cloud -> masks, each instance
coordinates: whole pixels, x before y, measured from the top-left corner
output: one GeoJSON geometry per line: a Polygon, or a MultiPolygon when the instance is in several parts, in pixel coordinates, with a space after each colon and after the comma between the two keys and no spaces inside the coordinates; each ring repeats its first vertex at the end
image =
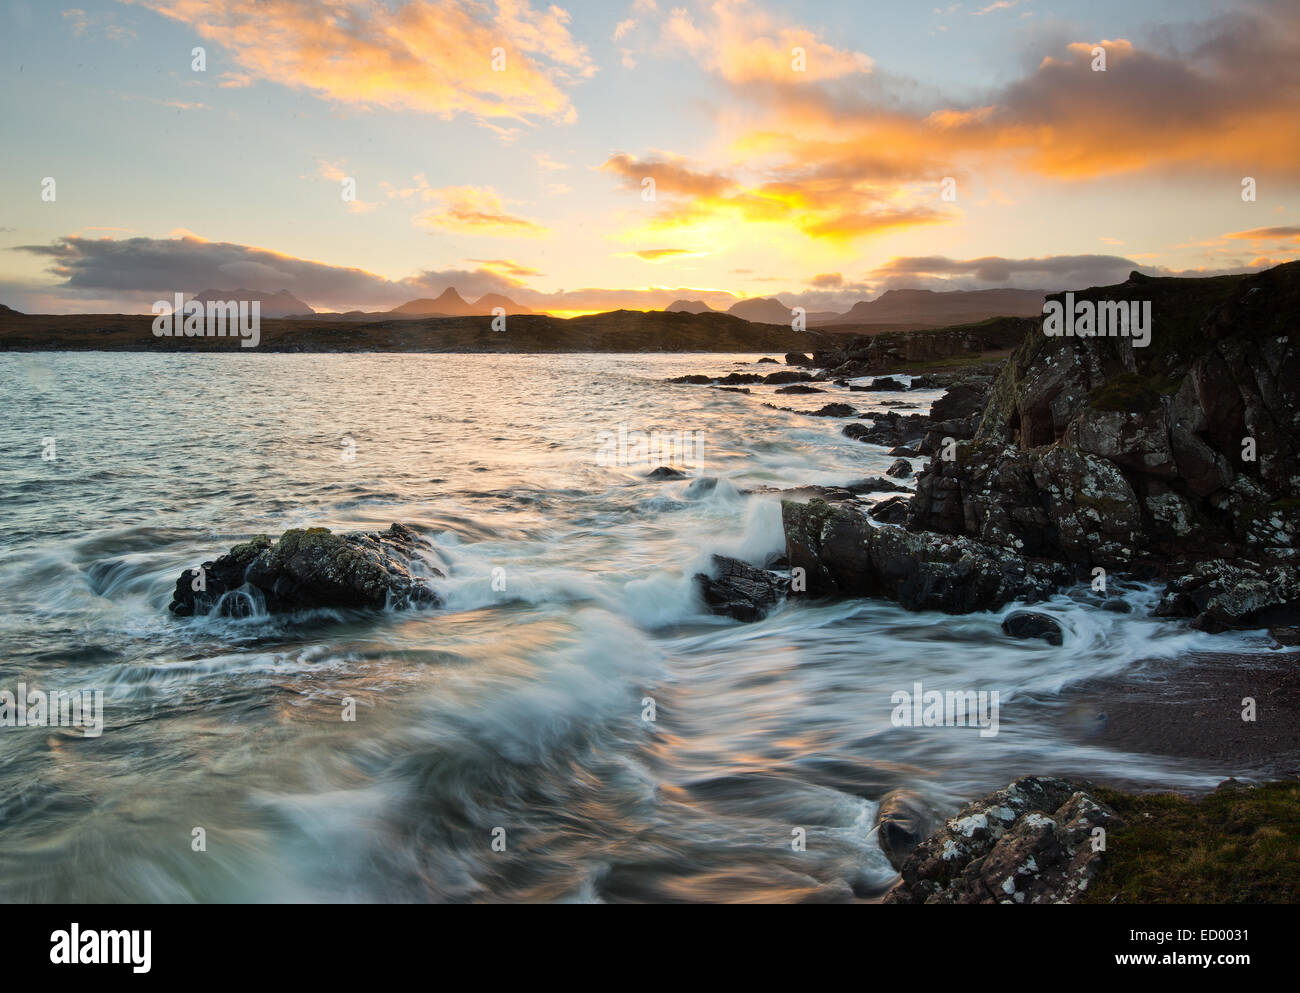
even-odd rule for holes
{"type": "Polygon", "coordinates": [[[517,279],[536,277],[543,275],[540,271],[520,264],[512,260],[504,259],[487,260],[483,259],[468,259],[464,261],[477,263],[489,270],[502,273],[507,276],[517,279]]]}
{"type": "Polygon", "coordinates": [[[698,170],[677,159],[660,158],[639,160],[626,153],[618,153],[599,167],[623,178],[624,189],[641,190],[646,176],[655,179],[656,204],[661,193],[671,198],[644,227],[645,233],[713,224],[731,227],[742,223],[775,225],[775,237],[787,237],[792,228],[811,238],[847,242],[891,230],[950,221],[953,215],[919,200],[935,198],[929,193],[921,194],[834,172],[825,173],[814,167],[771,181],[747,180],[721,172],[698,170]]]}
{"type": "Polygon", "coordinates": [[[661,248],[641,250],[632,253],[637,257],[646,261],[658,261],[683,256],[696,256],[702,254],[688,249],[672,248],[661,248]]]}
{"type": "Polygon", "coordinates": [[[706,68],[733,84],[771,82],[795,85],[868,73],[872,71],[872,60],[863,53],[839,49],[823,41],[807,28],[782,23],[761,9],[743,2],[731,3],[722,0],[701,11],[700,21],[685,7],[674,8],[661,27],[661,48],[685,51],[706,68]],[[797,62],[796,49],[801,55],[797,62]]]}
{"type": "Polygon", "coordinates": [[[871,276],[881,289],[908,287],[943,289],[978,289],[1004,287],[1052,290],[1074,289],[1123,283],[1134,270],[1153,276],[1209,276],[1247,272],[1269,266],[1268,260],[1257,260],[1248,265],[1232,265],[1178,270],[1167,267],[1141,264],[1130,258],[1108,255],[1059,255],[1034,258],[1012,258],[989,256],[961,260],[943,256],[895,257],[872,271],[871,276]]]}
{"type": "Polygon", "coordinates": [[[808,281],[810,285],[823,289],[837,288],[844,286],[844,280],[841,272],[817,274],[808,281]]]}
{"type": "Polygon", "coordinates": [[[585,47],[569,34],[570,15],[558,5],[535,11],[527,0],[498,0],[493,7],[468,0],[411,0],[390,5],[374,0],[334,0],[325,7],[288,0],[127,0],[191,27],[201,38],[227,48],[239,71],[229,86],[254,78],[313,92],[338,104],[424,112],[447,118],[463,113],[485,118],[573,120],[576,114],[564,87],[596,71],[585,47]],[[505,49],[505,71],[493,70],[493,50],[505,49]]]}
{"type": "Polygon", "coordinates": [[[1166,29],[1158,46],[1123,38],[1070,42],[1042,56],[1036,68],[997,90],[964,102],[932,101],[928,108],[890,98],[869,80],[856,87],[740,88],[736,94],[757,104],[761,122],[736,142],[737,154],[767,157],[767,166],[778,173],[804,171],[815,161],[821,170],[846,172],[863,165],[879,174],[891,170],[917,178],[950,175],[962,164],[983,171],[1002,165],[1060,180],[1159,171],[1238,179],[1247,175],[1300,180],[1300,128],[1295,127],[1295,109],[1300,100],[1300,7],[1258,3],[1200,24],[1166,29]],[[1106,71],[1093,71],[1093,48],[1106,50],[1106,71]]]}
{"type": "Polygon", "coordinates": [[[196,293],[206,289],[245,288],[269,292],[286,289],[314,308],[336,310],[386,310],[415,298],[435,296],[452,286],[469,300],[487,293],[499,293],[538,311],[591,311],[621,309],[660,309],[685,295],[725,310],[736,299],[731,293],[682,286],[633,289],[590,288],[552,292],[534,290],[522,281],[541,274],[510,259],[466,260],[479,263],[475,269],[428,269],[395,281],[359,268],[337,266],[282,254],[268,249],[207,240],[185,231],[171,238],[90,239],[71,235],[43,245],[24,245],[12,249],[49,260],[49,270],[60,282],[42,285],[17,281],[0,282],[5,302],[25,312],[147,313],[153,300],[170,298],[174,292],[196,293]]]}
{"type": "Polygon", "coordinates": [[[540,223],[510,213],[500,195],[490,187],[461,186],[427,190],[425,198],[441,201],[441,207],[428,210],[417,215],[413,220],[417,225],[470,234],[501,237],[544,237],[550,232],[540,223]]]}
{"type": "Polygon", "coordinates": [[[1254,241],[1275,240],[1284,240],[1300,241],[1300,226],[1279,226],[1273,227],[1258,228],[1230,233],[1223,237],[1230,239],[1254,241]]]}

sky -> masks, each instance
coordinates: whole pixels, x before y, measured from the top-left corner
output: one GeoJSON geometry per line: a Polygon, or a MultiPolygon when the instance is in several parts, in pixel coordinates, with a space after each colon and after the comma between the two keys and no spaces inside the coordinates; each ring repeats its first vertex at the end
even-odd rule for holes
{"type": "Polygon", "coordinates": [[[1121,282],[1130,270],[1187,275],[1245,271],[1300,257],[1300,1],[1168,0],[976,0],[972,3],[607,0],[550,4],[513,0],[75,0],[0,0],[0,303],[30,313],[148,312],[152,301],[208,289],[287,290],[319,311],[381,310],[453,287],[470,301],[489,291],[561,316],[623,308],[651,310],[683,297],[723,309],[741,298],[775,296],[788,306],[840,311],[894,287],[1067,289],[1121,282]]]}

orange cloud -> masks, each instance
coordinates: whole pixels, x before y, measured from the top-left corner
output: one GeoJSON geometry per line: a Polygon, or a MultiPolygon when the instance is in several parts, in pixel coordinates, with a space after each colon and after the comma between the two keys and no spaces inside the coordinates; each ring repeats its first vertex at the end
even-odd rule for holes
{"type": "Polygon", "coordinates": [[[127,0],[190,26],[203,38],[227,48],[241,72],[222,85],[242,85],[251,77],[310,91],[342,104],[418,111],[450,117],[463,112],[485,118],[541,118],[571,120],[577,115],[561,85],[596,71],[584,46],[573,39],[567,27],[571,16],[557,5],[535,11],[526,0],[497,0],[494,11],[467,0],[413,0],[393,6],[373,0],[333,0],[324,7],[285,0],[127,0]],[[504,49],[504,68],[493,70],[494,49],[504,49]]]}
{"type": "Polygon", "coordinates": [[[678,160],[656,159],[640,160],[622,152],[610,158],[600,169],[622,176],[627,190],[642,190],[645,176],[655,179],[655,203],[661,193],[670,197],[645,226],[647,233],[718,223],[728,225],[765,224],[777,226],[776,237],[785,238],[792,229],[811,238],[845,243],[893,229],[951,221],[953,215],[922,202],[934,196],[836,173],[823,175],[814,169],[779,180],[747,182],[726,173],[699,171],[678,160]]]}
{"type": "Polygon", "coordinates": [[[838,49],[822,41],[812,32],[802,27],[778,23],[771,15],[741,0],[719,0],[704,11],[700,24],[686,8],[674,8],[661,27],[663,46],[671,50],[684,50],[708,69],[716,72],[730,83],[778,82],[795,84],[835,79],[872,71],[872,61],[866,54],[838,49]]]}
{"type": "Polygon", "coordinates": [[[803,87],[750,88],[739,93],[757,104],[764,121],[734,140],[736,158],[768,157],[775,173],[807,172],[810,161],[821,171],[876,175],[901,174],[916,181],[957,174],[963,165],[980,169],[1008,166],[1062,180],[1159,170],[1227,176],[1234,182],[1247,175],[1300,179],[1300,129],[1295,126],[1297,101],[1300,97],[1300,8],[1278,5],[1251,8],[1187,30],[1191,52],[1159,52],[1122,39],[1072,43],[1041,61],[1036,69],[974,106],[947,106],[920,112],[889,106],[867,91],[855,99],[841,88],[803,87]],[[1105,71],[1094,70],[1095,47],[1106,51],[1105,71]]]}
{"type": "Polygon", "coordinates": [[[500,195],[490,187],[459,186],[425,190],[424,199],[440,201],[442,207],[423,211],[412,220],[418,225],[471,234],[504,237],[542,237],[549,233],[547,228],[531,220],[509,213],[500,195]]]}

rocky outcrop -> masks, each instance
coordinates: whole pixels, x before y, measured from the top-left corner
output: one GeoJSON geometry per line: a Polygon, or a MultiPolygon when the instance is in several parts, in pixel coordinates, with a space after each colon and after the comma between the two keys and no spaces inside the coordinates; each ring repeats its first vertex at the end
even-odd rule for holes
{"type": "MultiPolygon", "coordinates": [[[[951,459],[935,458],[919,479],[906,526],[914,530],[964,535],[1024,554],[1058,559],[1082,566],[1179,576],[1200,560],[1245,558],[1264,566],[1294,564],[1300,552],[1300,359],[1293,338],[1294,313],[1300,304],[1300,262],[1252,275],[1195,279],[1153,279],[1134,274],[1126,284],[1075,293],[1076,300],[1151,300],[1151,345],[1139,349],[1130,337],[1049,337],[1037,328],[1020,343],[995,382],[971,440],[957,437],[951,459]]],[[[1191,611],[1186,595],[1163,608],[1205,617],[1206,627],[1231,626],[1254,611],[1206,591],[1206,606],[1191,611]]],[[[932,409],[931,418],[964,414],[970,407],[954,388],[932,409]]]]}
{"type": "Polygon", "coordinates": [[[876,527],[857,506],[814,500],[804,504],[784,501],[782,507],[787,559],[792,569],[803,568],[807,595],[877,596],[896,601],[911,610],[934,609],[954,614],[995,608],[1013,600],[1038,601],[1073,579],[1072,571],[1058,563],[1029,559],[1015,553],[963,537],[909,532],[897,527],[876,527]]]}
{"type": "Polygon", "coordinates": [[[920,481],[908,527],[965,534],[1006,547],[1092,566],[1126,568],[1141,560],[1167,563],[1243,556],[1265,562],[1295,561],[1300,545],[1300,359],[1293,341],[1293,316],[1300,301],[1300,262],[1252,275],[1209,279],[1151,279],[1134,274],[1129,283],[1077,293],[1076,300],[1151,300],[1153,333],[1148,348],[1136,348],[1129,337],[1064,338],[1031,332],[1015,351],[994,385],[972,443],[961,445],[953,461],[935,460],[920,481]]]}
{"type": "Polygon", "coordinates": [[[202,564],[200,570],[186,570],[177,581],[169,609],[180,617],[213,613],[234,617],[325,607],[379,609],[387,607],[436,606],[441,601],[427,583],[429,576],[443,577],[443,571],[420,558],[420,552],[432,553],[434,548],[407,527],[395,522],[387,531],[335,534],[325,528],[291,529],[275,541],[265,534],[233,547],[227,554],[202,564]]]}
{"type": "Polygon", "coordinates": [[[1187,572],[1170,579],[1155,612],[1158,617],[1189,617],[1194,628],[1213,633],[1233,629],[1265,626],[1285,620],[1293,621],[1300,617],[1300,575],[1292,565],[1283,563],[1266,566],[1246,560],[1228,561],[1215,559],[1197,563],[1187,572]]]}
{"type": "Polygon", "coordinates": [[[712,558],[711,574],[697,573],[693,578],[705,603],[712,613],[748,622],[760,620],[777,604],[786,598],[790,583],[788,578],[767,570],[758,568],[736,559],[714,554],[712,558]]]}
{"type": "Polygon", "coordinates": [[[1106,853],[1097,842],[1101,834],[1122,824],[1112,809],[1090,794],[1091,785],[1050,778],[1025,777],[965,807],[932,836],[921,842],[901,864],[901,880],[885,896],[884,903],[1014,904],[1077,903],[1094,878],[1106,853]]]}
{"type": "Polygon", "coordinates": [[[813,365],[826,370],[830,375],[851,378],[900,368],[909,363],[925,362],[1012,348],[1022,339],[1029,328],[1040,324],[1034,318],[993,318],[980,323],[919,332],[894,332],[850,338],[846,343],[813,352],[813,365]]]}

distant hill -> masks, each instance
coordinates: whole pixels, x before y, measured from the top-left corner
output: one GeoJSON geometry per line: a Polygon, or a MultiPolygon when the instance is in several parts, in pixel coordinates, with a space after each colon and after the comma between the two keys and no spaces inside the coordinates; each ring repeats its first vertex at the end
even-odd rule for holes
{"type": "Polygon", "coordinates": [[[698,300],[692,301],[680,299],[675,301],[663,310],[666,312],[684,312],[696,314],[717,312],[705,302],[698,300]]]}
{"type": "MultiPolygon", "coordinates": [[[[757,325],[727,314],[621,310],[567,319],[543,315],[512,315],[503,331],[494,330],[492,316],[433,317],[373,315],[347,319],[335,314],[262,321],[259,352],[765,352],[813,351],[830,345],[831,336],[810,330],[800,332],[784,326],[757,325]]],[[[181,351],[239,350],[237,339],[216,337],[162,338],[153,336],[151,315],[50,315],[17,317],[0,314],[0,350],[181,351]]]]}
{"type": "Polygon", "coordinates": [[[21,312],[19,312],[11,308],[6,305],[0,304],[0,316],[26,316],[21,312]]]}
{"type": "Polygon", "coordinates": [[[888,290],[875,300],[858,302],[847,312],[834,319],[813,321],[811,314],[809,323],[826,324],[925,324],[937,326],[976,322],[999,316],[1041,316],[1046,290],[998,289],[941,291],[918,289],[888,290]]]}
{"type": "Polygon", "coordinates": [[[283,289],[272,294],[242,288],[230,290],[207,289],[193,297],[205,304],[210,301],[259,301],[260,305],[259,309],[261,318],[278,318],[301,315],[314,315],[315,311],[288,291],[283,289]]]}
{"type": "Polygon", "coordinates": [[[495,307],[503,307],[508,315],[533,314],[533,310],[518,304],[501,294],[487,294],[472,304],[468,302],[453,288],[449,287],[438,298],[423,298],[407,302],[389,312],[392,316],[403,317],[448,316],[479,316],[490,315],[495,307]]]}
{"type": "Polygon", "coordinates": [[[779,324],[790,325],[792,314],[791,309],[774,298],[752,298],[740,301],[728,308],[726,313],[755,323],[779,324]]]}

